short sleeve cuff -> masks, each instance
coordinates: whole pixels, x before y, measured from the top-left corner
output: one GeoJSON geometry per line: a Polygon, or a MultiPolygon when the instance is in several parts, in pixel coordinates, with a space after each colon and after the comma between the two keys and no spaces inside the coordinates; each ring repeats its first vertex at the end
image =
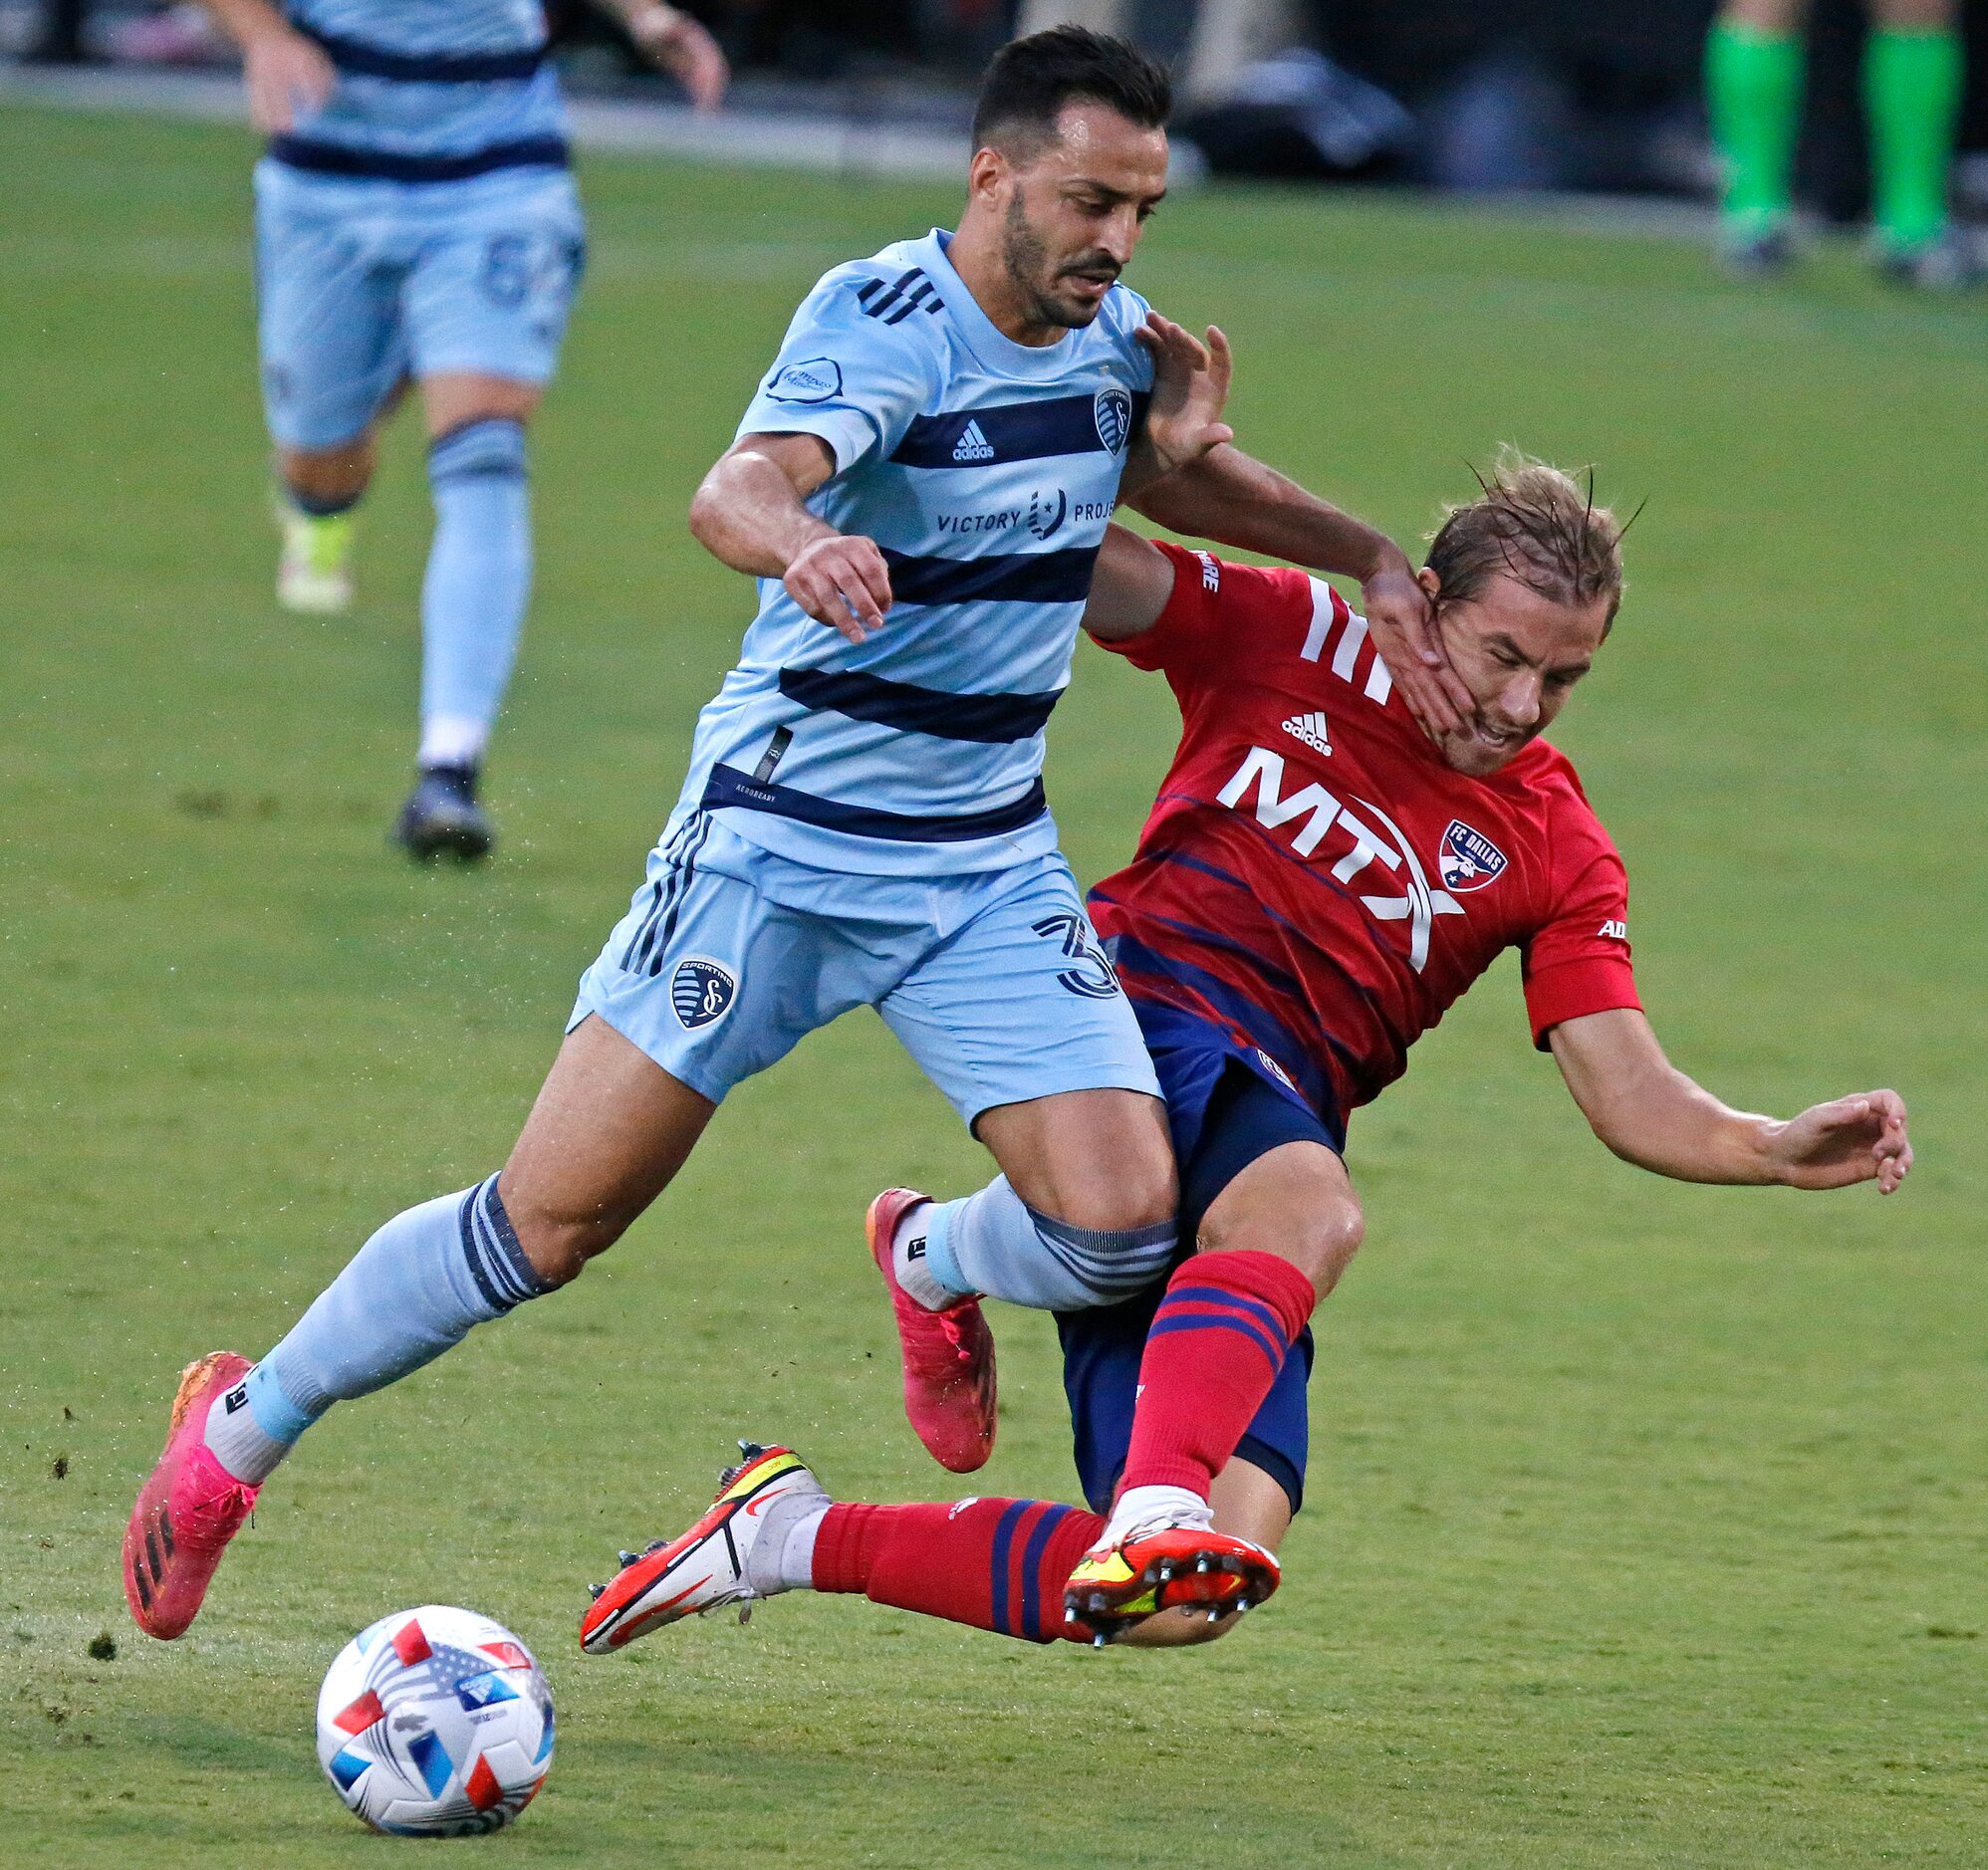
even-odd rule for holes
{"type": "Polygon", "coordinates": [[[1628,961],[1598,957],[1569,961],[1535,971],[1525,981],[1525,995],[1535,1046],[1545,1051],[1552,1028],[1567,1021],[1611,1010],[1641,1010],[1628,961]]]}
{"type": "Polygon", "coordinates": [[[1189,576],[1190,570],[1198,573],[1199,562],[1193,553],[1168,541],[1155,539],[1154,543],[1173,567],[1173,584],[1168,599],[1150,628],[1121,645],[1128,660],[1141,669],[1156,670],[1165,666],[1181,630],[1199,622],[1205,597],[1199,576],[1189,576]]]}
{"type": "Polygon", "coordinates": [[[832,450],[837,474],[847,470],[877,441],[877,430],[870,418],[857,409],[844,407],[807,408],[758,399],[748,409],[734,439],[755,433],[805,433],[820,437],[832,450]]]}

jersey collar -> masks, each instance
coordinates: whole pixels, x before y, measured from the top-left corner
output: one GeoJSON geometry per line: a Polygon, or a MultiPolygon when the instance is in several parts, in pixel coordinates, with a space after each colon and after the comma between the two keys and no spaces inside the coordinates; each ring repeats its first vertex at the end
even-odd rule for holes
{"type": "Polygon", "coordinates": [[[1005,374],[1037,380],[1053,380],[1065,376],[1072,367],[1082,331],[1070,331],[1049,347],[1026,347],[1008,338],[994,326],[947,258],[951,232],[936,228],[913,246],[920,263],[933,279],[945,304],[979,360],[1005,374]]]}

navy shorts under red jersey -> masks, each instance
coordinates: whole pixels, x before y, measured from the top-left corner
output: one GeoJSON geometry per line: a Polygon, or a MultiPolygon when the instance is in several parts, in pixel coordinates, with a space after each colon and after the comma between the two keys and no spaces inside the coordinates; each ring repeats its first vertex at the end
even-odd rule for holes
{"type": "MultiPolygon", "coordinates": [[[[1308,1104],[1265,1054],[1241,1046],[1220,1029],[1180,1010],[1134,997],[1132,1001],[1164,1094],[1180,1180],[1179,1237],[1190,1255],[1202,1217],[1221,1191],[1252,1162],[1285,1143],[1308,1140],[1343,1153],[1346,1123],[1336,1110],[1323,1115],[1308,1104]]],[[[1074,1430],[1075,1457],[1085,1497],[1095,1511],[1107,1514],[1128,1451],[1140,1362],[1149,1325],[1166,1288],[1162,1282],[1121,1304],[1057,1314],[1074,1430]]],[[[1295,1343],[1236,1452],[1275,1478],[1299,1510],[1308,1449],[1307,1387],[1315,1350],[1309,1325],[1295,1343]]]]}

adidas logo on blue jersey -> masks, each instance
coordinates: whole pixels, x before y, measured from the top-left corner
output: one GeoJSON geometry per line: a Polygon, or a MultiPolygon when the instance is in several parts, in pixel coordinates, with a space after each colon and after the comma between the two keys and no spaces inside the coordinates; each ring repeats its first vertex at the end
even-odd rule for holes
{"type": "Polygon", "coordinates": [[[1328,718],[1323,711],[1314,711],[1291,717],[1282,723],[1283,730],[1322,754],[1331,755],[1328,718]]]}
{"type": "Polygon", "coordinates": [[[976,422],[970,419],[951,452],[954,462],[971,462],[992,460],[996,451],[987,440],[976,422]]]}

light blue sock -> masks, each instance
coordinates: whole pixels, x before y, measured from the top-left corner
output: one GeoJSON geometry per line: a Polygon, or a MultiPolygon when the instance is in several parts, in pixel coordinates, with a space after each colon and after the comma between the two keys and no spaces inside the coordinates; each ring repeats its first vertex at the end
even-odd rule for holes
{"type": "Polygon", "coordinates": [[[333,1402],[371,1394],[427,1363],[459,1343],[473,1325],[502,1316],[518,1304],[551,1289],[528,1263],[503,1208],[494,1175],[474,1189],[430,1201],[398,1215],[377,1231],[278,1345],[209,1414],[206,1442],[228,1471],[249,1484],[260,1482],[333,1402]]]}
{"type": "Polygon", "coordinates": [[[975,1196],[935,1205],[921,1216],[929,1275],[954,1293],[976,1292],[1034,1308],[1066,1310],[1118,1302],[1163,1277],[1175,1251],[1176,1225],[1171,1219],[1132,1230],[1096,1230],[1074,1227],[1029,1208],[1002,1175],[975,1196]]]}
{"type": "Polygon", "coordinates": [[[422,594],[423,649],[420,766],[474,766],[480,759],[512,671],[532,580],[532,554],[524,429],[515,419],[491,417],[470,422],[438,438],[429,449],[428,470],[436,518],[422,594]]]}

